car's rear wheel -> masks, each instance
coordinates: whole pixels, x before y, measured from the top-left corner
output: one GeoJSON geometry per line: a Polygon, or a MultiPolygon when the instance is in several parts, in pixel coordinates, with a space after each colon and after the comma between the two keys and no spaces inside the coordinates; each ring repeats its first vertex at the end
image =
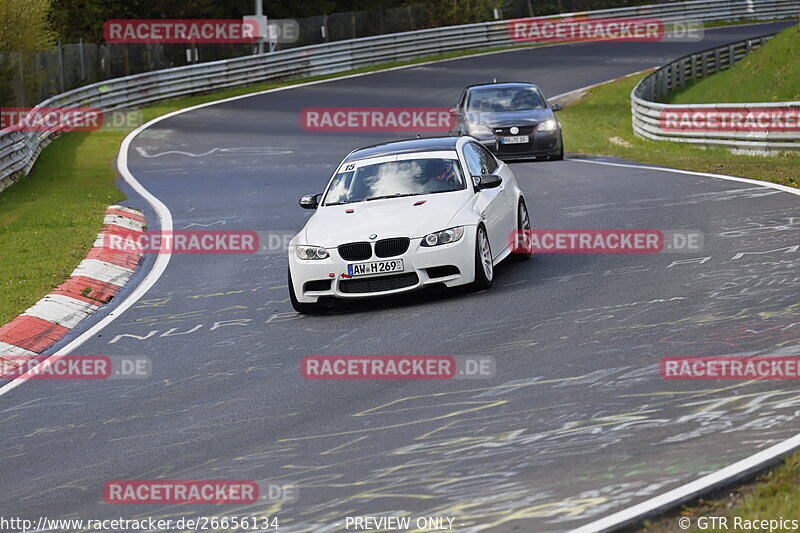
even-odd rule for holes
{"type": "Polygon", "coordinates": [[[290,297],[290,301],[292,306],[295,311],[301,314],[315,314],[320,312],[323,308],[321,304],[315,303],[305,303],[299,302],[295,294],[295,293],[290,270],[288,270],[288,289],[290,297]]]}
{"type": "Polygon", "coordinates": [[[479,225],[477,231],[476,239],[475,262],[475,279],[473,283],[473,287],[480,290],[490,288],[493,280],[494,271],[491,248],[486,230],[483,225],[479,225]]]}
{"type": "Polygon", "coordinates": [[[530,249],[530,234],[531,227],[529,215],[525,203],[524,199],[520,198],[519,202],[517,218],[517,233],[516,237],[515,250],[520,248],[527,251],[514,251],[511,255],[512,260],[517,261],[524,261],[529,260],[531,256],[530,249]]]}

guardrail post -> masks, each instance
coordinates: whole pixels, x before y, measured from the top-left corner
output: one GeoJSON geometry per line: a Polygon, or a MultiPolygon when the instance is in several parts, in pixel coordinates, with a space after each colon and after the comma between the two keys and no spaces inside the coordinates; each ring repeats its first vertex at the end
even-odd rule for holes
{"type": "Polygon", "coordinates": [[[731,45],[727,48],[729,48],[729,66],[731,66],[732,67],[735,63],[735,50],[733,45],[731,45]]]}
{"type": "Polygon", "coordinates": [[[714,62],[713,66],[714,68],[713,70],[715,73],[720,71],[721,54],[719,49],[715,49],[717,50],[714,50],[714,62]]]}
{"type": "Polygon", "coordinates": [[[703,78],[707,76],[708,72],[708,66],[709,56],[707,52],[703,52],[702,56],[701,65],[701,75],[703,78]]]}

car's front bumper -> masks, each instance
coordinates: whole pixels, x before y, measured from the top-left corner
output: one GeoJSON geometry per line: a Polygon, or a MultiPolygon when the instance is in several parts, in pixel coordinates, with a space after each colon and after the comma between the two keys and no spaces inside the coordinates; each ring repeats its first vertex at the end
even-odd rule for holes
{"type": "Polygon", "coordinates": [[[556,130],[551,132],[541,132],[535,131],[529,135],[529,142],[517,144],[502,144],[499,136],[494,136],[490,138],[478,139],[481,143],[499,158],[503,160],[510,159],[521,159],[546,156],[551,155],[559,149],[559,145],[561,134],[560,130],[556,130]]]}
{"type": "Polygon", "coordinates": [[[289,266],[294,290],[298,301],[302,303],[314,303],[323,298],[355,299],[389,295],[417,290],[433,285],[457,286],[473,282],[475,274],[475,246],[476,226],[466,226],[463,237],[455,243],[431,247],[420,246],[421,238],[412,239],[408,250],[402,255],[386,258],[373,257],[364,261],[348,261],[341,258],[336,248],[328,248],[329,257],[323,260],[302,260],[297,258],[294,247],[289,247],[289,266]],[[347,264],[366,263],[377,261],[390,261],[402,258],[404,270],[399,272],[347,278],[347,264]]]}

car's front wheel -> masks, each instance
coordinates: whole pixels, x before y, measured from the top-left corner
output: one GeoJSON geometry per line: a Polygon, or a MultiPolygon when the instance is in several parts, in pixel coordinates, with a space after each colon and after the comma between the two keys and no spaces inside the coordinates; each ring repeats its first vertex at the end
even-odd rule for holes
{"type": "Polygon", "coordinates": [[[559,135],[559,141],[558,139],[557,149],[549,156],[549,160],[564,160],[564,154],[563,139],[562,135],[559,135]]]}
{"type": "Polygon", "coordinates": [[[477,229],[475,256],[475,279],[473,283],[473,287],[480,290],[490,288],[492,284],[494,271],[493,265],[491,248],[486,230],[483,225],[479,225],[477,229]]]}
{"type": "Polygon", "coordinates": [[[530,233],[531,227],[529,215],[523,198],[520,198],[518,207],[517,222],[517,227],[515,249],[511,255],[512,259],[516,261],[522,261],[529,260],[531,256],[530,247],[530,233]]]}
{"type": "Polygon", "coordinates": [[[305,303],[299,302],[295,294],[292,278],[290,269],[288,272],[288,289],[290,297],[290,301],[292,306],[295,311],[301,314],[314,314],[319,313],[322,309],[322,305],[317,303],[305,303]]]}

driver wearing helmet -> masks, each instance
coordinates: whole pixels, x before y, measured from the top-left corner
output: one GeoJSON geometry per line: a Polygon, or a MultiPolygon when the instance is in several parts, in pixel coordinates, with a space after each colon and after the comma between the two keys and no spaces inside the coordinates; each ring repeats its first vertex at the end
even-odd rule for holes
{"type": "Polygon", "coordinates": [[[526,90],[519,90],[514,96],[512,100],[512,105],[515,110],[522,110],[535,108],[537,106],[537,102],[535,97],[530,91],[526,90]]]}
{"type": "Polygon", "coordinates": [[[458,186],[458,176],[451,160],[441,159],[431,159],[426,162],[424,172],[421,177],[426,190],[433,192],[455,190],[458,186]]]}

